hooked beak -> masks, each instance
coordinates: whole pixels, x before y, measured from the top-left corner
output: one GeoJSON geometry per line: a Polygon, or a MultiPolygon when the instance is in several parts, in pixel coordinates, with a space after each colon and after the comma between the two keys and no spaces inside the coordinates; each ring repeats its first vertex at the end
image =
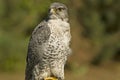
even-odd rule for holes
{"type": "Polygon", "coordinates": [[[57,9],[54,8],[50,9],[50,14],[56,14],[56,10],[57,9]]]}

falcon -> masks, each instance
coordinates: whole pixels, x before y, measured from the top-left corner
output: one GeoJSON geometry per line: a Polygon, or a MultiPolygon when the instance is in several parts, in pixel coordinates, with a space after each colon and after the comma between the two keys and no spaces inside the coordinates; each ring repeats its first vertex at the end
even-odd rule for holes
{"type": "Polygon", "coordinates": [[[57,2],[55,2],[51,4],[48,12],[48,16],[39,24],[38,25],[33,31],[30,39],[28,47],[28,51],[26,61],[26,67],[25,76],[25,80],[50,80],[52,79],[51,77],[56,78],[56,80],[64,80],[64,67],[68,56],[71,52],[70,46],[69,48],[71,38],[70,29],[70,25],[68,21],[68,9],[64,4],[57,2]],[[50,76],[50,79],[49,78],[50,76]]]}

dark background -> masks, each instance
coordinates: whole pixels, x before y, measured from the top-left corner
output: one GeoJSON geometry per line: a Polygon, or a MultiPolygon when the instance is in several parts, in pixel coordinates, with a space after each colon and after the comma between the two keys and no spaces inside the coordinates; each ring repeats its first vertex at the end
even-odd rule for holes
{"type": "Polygon", "coordinates": [[[65,74],[66,80],[119,80],[120,78],[120,0],[0,0],[0,80],[24,80],[25,62],[27,51],[28,42],[33,29],[40,23],[40,21],[44,19],[47,14],[49,6],[52,2],[60,2],[64,3],[68,6],[69,10],[69,14],[71,26],[71,32],[72,36],[71,47],[74,53],[70,56],[65,68],[65,74]]]}

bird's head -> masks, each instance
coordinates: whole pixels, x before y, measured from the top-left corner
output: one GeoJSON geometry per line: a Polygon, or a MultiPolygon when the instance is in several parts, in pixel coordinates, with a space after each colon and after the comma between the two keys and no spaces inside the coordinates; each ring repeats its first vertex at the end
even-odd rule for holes
{"type": "Polygon", "coordinates": [[[68,11],[67,7],[63,4],[61,3],[55,2],[51,4],[49,11],[49,18],[54,19],[61,19],[65,21],[68,21],[68,11]]]}

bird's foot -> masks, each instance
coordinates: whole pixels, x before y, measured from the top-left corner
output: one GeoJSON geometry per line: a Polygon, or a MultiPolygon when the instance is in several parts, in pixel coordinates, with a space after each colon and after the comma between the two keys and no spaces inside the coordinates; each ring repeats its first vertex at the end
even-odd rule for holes
{"type": "Polygon", "coordinates": [[[57,78],[53,77],[48,77],[43,80],[59,80],[57,78]]]}

